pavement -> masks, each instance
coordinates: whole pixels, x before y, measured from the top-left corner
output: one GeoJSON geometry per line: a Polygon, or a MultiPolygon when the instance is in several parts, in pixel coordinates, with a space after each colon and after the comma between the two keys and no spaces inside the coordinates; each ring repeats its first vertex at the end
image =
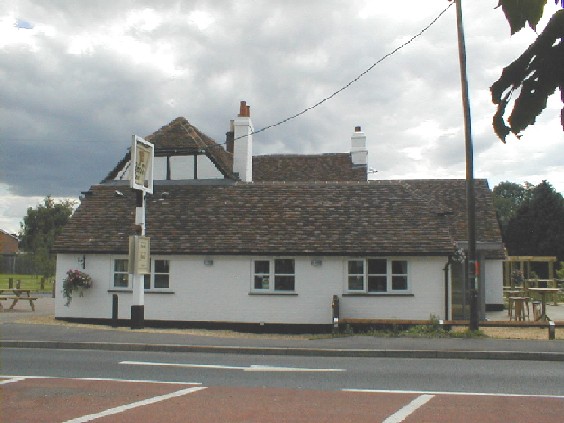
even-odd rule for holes
{"type": "MultiPolygon", "coordinates": [[[[113,328],[109,326],[72,324],[53,320],[54,300],[46,296],[36,300],[36,312],[32,311],[25,302],[18,303],[16,309],[0,311],[0,348],[11,348],[93,349],[119,351],[146,351],[220,353],[265,355],[291,355],[335,357],[371,357],[514,360],[564,361],[564,340],[527,340],[480,338],[421,338],[358,336],[329,337],[331,336],[260,335],[236,333],[225,331],[180,330],[147,328],[143,329],[113,328]]],[[[557,311],[564,310],[564,305],[559,305],[557,311]]]]}

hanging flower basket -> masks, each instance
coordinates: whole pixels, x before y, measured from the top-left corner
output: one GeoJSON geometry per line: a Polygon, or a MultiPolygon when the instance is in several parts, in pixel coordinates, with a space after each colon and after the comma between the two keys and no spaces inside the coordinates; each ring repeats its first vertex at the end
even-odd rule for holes
{"type": "Polygon", "coordinates": [[[93,282],[91,277],[87,274],[78,270],[68,269],[66,278],[63,281],[63,289],[62,291],[63,295],[66,299],[66,306],[69,306],[72,300],[72,295],[73,291],[77,291],[80,297],[84,296],[83,295],[83,290],[91,287],[93,282]]]}

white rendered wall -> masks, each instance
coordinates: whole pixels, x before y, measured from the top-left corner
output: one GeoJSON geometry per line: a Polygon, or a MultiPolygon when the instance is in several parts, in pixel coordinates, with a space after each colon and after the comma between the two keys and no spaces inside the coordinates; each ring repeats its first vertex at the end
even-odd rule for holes
{"type": "MultiPolygon", "coordinates": [[[[403,319],[428,320],[432,315],[445,320],[445,305],[444,268],[447,261],[446,257],[417,257],[408,259],[408,273],[411,296],[401,296],[387,295],[354,297],[356,296],[346,296],[342,298],[340,304],[341,318],[391,319],[403,319]]],[[[452,290],[449,285],[449,292],[452,290]]]]}
{"type": "Polygon", "coordinates": [[[167,174],[167,158],[165,157],[155,157],[153,161],[153,179],[156,180],[166,180],[167,174]]]}
{"type": "MultiPolygon", "coordinates": [[[[175,180],[194,179],[194,156],[170,156],[171,179],[175,180]]],[[[222,174],[206,155],[202,155],[197,156],[198,166],[198,179],[214,179],[223,178],[222,174]]]]}
{"type": "MultiPolygon", "coordinates": [[[[252,259],[256,257],[215,256],[211,266],[204,265],[204,256],[165,256],[170,262],[170,293],[155,293],[145,292],[145,319],[150,320],[267,323],[310,324],[330,324],[332,316],[331,303],[334,294],[340,297],[341,318],[408,319],[429,319],[431,314],[444,319],[444,266],[447,258],[406,258],[409,263],[409,278],[412,296],[379,295],[375,296],[344,296],[346,276],[346,259],[341,257],[323,258],[321,267],[311,265],[311,257],[296,257],[295,295],[268,295],[251,293],[252,259]]],[[[75,295],[69,307],[64,306],[65,301],[61,294],[62,281],[68,268],[82,270],[77,261],[80,256],[58,255],[55,317],[94,318],[110,319],[112,311],[112,295],[115,291],[111,286],[113,278],[112,263],[113,256],[86,255],[86,272],[94,279],[93,288],[86,290],[83,298],[75,295]]],[[[132,295],[131,290],[119,292],[119,319],[129,319],[132,295]]]]}
{"type": "Polygon", "coordinates": [[[485,260],[483,263],[485,274],[485,300],[486,304],[503,304],[503,260],[485,260]]]}

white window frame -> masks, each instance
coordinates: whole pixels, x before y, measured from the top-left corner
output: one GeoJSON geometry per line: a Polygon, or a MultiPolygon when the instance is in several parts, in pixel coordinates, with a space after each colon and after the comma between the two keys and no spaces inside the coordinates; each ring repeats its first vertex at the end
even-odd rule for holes
{"type": "Polygon", "coordinates": [[[411,286],[409,272],[409,262],[407,259],[399,257],[352,257],[345,260],[345,292],[349,294],[383,295],[396,294],[411,294],[411,286]],[[368,280],[369,276],[386,276],[386,290],[378,291],[368,291],[368,280]],[[368,274],[368,264],[369,260],[386,260],[386,274],[380,273],[368,274]],[[363,268],[362,273],[349,273],[349,262],[363,262],[363,268]],[[394,277],[406,278],[406,289],[393,289],[393,283],[394,277]],[[362,277],[362,288],[358,289],[350,289],[350,277],[362,277]],[[405,263],[406,269],[406,273],[393,273],[393,262],[400,262],[405,263]]]}
{"type": "Polygon", "coordinates": [[[171,260],[164,258],[157,258],[151,258],[151,273],[143,276],[145,276],[144,279],[145,292],[165,292],[171,290],[171,260]],[[155,278],[155,274],[160,275],[168,275],[168,287],[164,288],[155,288],[154,284],[155,278]],[[168,262],[168,273],[161,272],[157,273],[155,271],[155,261],[164,261],[168,262]],[[145,282],[148,277],[149,279],[149,288],[147,288],[145,282]]]}
{"type": "Polygon", "coordinates": [[[251,293],[276,294],[296,294],[296,262],[295,258],[287,257],[274,257],[272,258],[256,258],[251,261],[251,293]],[[293,260],[294,273],[275,273],[276,260],[293,260]],[[287,290],[275,289],[276,277],[289,277],[287,276],[293,277],[293,290],[287,290]],[[256,262],[268,262],[269,266],[268,273],[262,272],[255,273],[256,266],[255,265],[256,262]],[[256,282],[255,277],[261,275],[268,281],[268,288],[258,288],[255,284],[256,282]]]}
{"type": "Polygon", "coordinates": [[[128,257],[124,256],[120,257],[121,256],[111,257],[111,266],[110,289],[115,290],[131,290],[131,281],[130,275],[128,272],[128,257]],[[127,279],[127,286],[115,286],[115,274],[122,274],[126,275],[127,279]],[[125,271],[116,272],[115,268],[116,262],[118,260],[126,262],[125,271]]]}

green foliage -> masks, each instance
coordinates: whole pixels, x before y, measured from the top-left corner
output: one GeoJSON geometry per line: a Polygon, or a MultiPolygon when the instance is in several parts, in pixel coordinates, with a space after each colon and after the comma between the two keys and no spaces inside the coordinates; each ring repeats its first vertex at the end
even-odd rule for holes
{"type": "Polygon", "coordinates": [[[28,208],[27,213],[20,225],[20,245],[23,251],[34,253],[37,268],[42,275],[46,277],[54,275],[55,269],[55,258],[51,253],[51,249],[56,238],[61,232],[64,226],[72,214],[75,202],[67,200],[57,203],[48,195],[37,208],[28,208]]]}
{"type": "Polygon", "coordinates": [[[506,246],[510,255],[524,255],[557,256],[560,261],[564,259],[564,215],[564,199],[548,182],[544,181],[530,191],[530,195],[522,204],[508,223],[504,238],[506,246]]]}
{"type": "Polygon", "coordinates": [[[83,290],[91,287],[93,282],[90,276],[87,274],[78,270],[69,269],[66,274],[67,275],[63,281],[63,290],[62,288],[63,295],[66,299],[65,305],[69,306],[72,300],[72,295],[73,291],[79,291],[79,296],[83,297],[83,290]]]}
{"type": "Polygon", "coordinates": [[[406,328],[405,325],[390,325],[383,328],[370,328],[366,330],[354,330],[349,324],[344,328],[343,335],[347,336],[351,336],[355,335],[360,336],[389,337],[410,337],[433,338],[464,338],[485,337],[484,333],[480,331],[472,331],[468,330],[462,331],[452,331],[448,328],[445,328],[441,325],[437,316],[431,315],[429,320],[429,324],[411,326],[406,328]]]}
{"type": "Polygon", "coordinates": [[[531,28],[536,31],[536,27],[542,16],[547,0],[500,0],[497,7],[501,7],[510,25],[512,35],[524,28],[527,22],[531,28]]]}
{"type": "Polygon", "coordinates": [[[530,193],[532,185],[527,182],[523,185],[521,185],[507,181],[500,183],[493,188],[493,200],[499,222],[503,233],[506,229],[510,219],[515,215],[518,209],[530,193]]]}
{"type": "MultiPolygon", "coordinates": [[[[502,76],[491,86],[492,102],[497,105],[497,110],[493,118],[493,128],[498,137],[504,142],[507,136],[512,133],[519,137],[521,132],[529,126],[534,124],[537,118],[546,107],[548,98],[559,87],[564,100],[564,45],[562,41],[564,34],[564,10],[559,10],[551,18],[546,27],[532,44],[525,51],[519,58],[503,69],[502,76]],[[513,104],[513,109],[506,122],[504,114],[514,93],[519,93],[513,104]]],[[[510,24],[513,33],[524,27],[527,22],[534,29],[541,16],[546,0],[501,0],[500,3],[510,24]]],[[[564,107],[561,116],[562,126],[564,130],[564,107]]]]}
{"type": "Polygon", "coordinates": [[[20,274],[0,274],[0,289],[9,289],[9,281],[10,277],[13,280],[14,286],[18,280],[21,282],[20,289],[29,289],[33,291],[50,292],[52,289],[53,279],[46,279],[42,290],[41,287],[41,280],[42,278],[36,275],[20,274]]]}

